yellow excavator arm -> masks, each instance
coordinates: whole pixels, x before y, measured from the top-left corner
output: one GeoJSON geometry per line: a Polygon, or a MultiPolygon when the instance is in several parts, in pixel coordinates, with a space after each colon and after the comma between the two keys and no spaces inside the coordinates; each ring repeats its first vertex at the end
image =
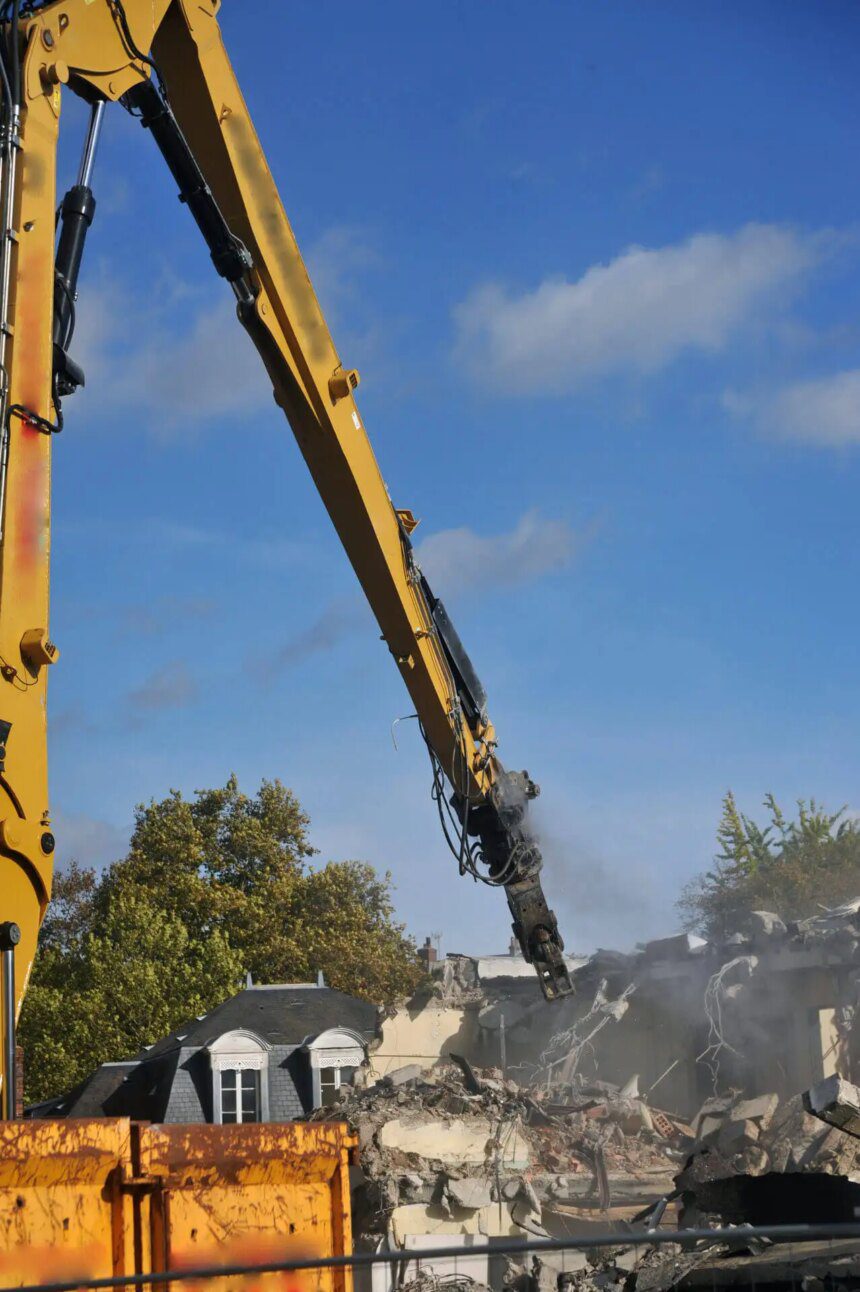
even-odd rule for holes
{"type": "Polygon", "coordinates": [[[557,925],[541,890],[541,854],[528,828],[527,803],[538,791],[527,774],[504,771],[482,686],[446,612],[417,565],[410,537],[415,523],[410,512],[393,507],[355,401],[358,373],[341,364],[222,42],[216,16],[220,0],[60,0],[45,4],[0,0],[3,40],[0,224],[0,826],[0,949],[20,931],[16,954],[16,1009],[20,1006],[50,890],[54,844],[48,808],[46,733],[46,674],[59,655],[49,636],[50,442],[62,425],[62,401],[85,380],[72,355],[74,308],[83,246],[96,208],[90,178],[105,106],[118,101],[151,132],[211,253],[213,265],[235,293],[238,317],[257,348],[319,491],[412,698],[431,760],[434,798],[461,871],[505,888],[518,940],[549,998],[571,989],[557,925]],[[62,94],[66,86],[90,103],[91,117],[78,180],[56,209],[56,155],[62,94]]]}

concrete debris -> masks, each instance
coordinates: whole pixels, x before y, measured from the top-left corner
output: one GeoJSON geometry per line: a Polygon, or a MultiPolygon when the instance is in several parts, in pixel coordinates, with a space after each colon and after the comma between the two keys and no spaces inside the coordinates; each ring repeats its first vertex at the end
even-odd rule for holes
{"type": "Polygon", "coordinates": [[[754,938],[758,936],[766,938],[777,937],[783,937],[787,935],[787,926],[777,914],[765,911],[752,911],[749,917],[749,924],[750,932],[754,938]]]}
{"type": "Polygon", "coordinates": [[[705,939],[690,933],[685,933],[670,937],[653,940],[645,944],[643,951],[643,955],[646,960],[657,960],[681,956],[686,957],[702,953],[708,944],[705,939]]]}
{"type": "Polygon", "coordinates": [[[860,1089],[835,1074],[809,1089],[804,1098],[805,1110],[825,1122],[855,1136],[860,1136],[860,1089]]]}
{"type": "Polygon", "coordinates": [[[860,1117],[860,1090],[840,1078],[823,1081],[803,1095],[780,1101],[774,1093],[747,1098],[739,1091],[706,1099],[690,1125],[665,1110],[651,1110],[633,1077],[620,1086],[583,1084],[563,1105],[540,1088],[523,1087],[488,1070],[443,1061],[419,1080],[397,1086],[387,1081],[355,1092],[338,1108],[360,1134],[364,1175],[354,1205],[355,1244],[361,1249],[385,1244],[414,1250],[430,1240],[440,1246],[463,1244],[463,1262],[469,1262],[468,1245],[506,1236],[569,1236],[626,1221],[627,1233],[663,1225],[736,1227],[737,1237],[718,1247],[630,1246],[506,1257],[503,1277],[496,1262],[484,1262],[468,1277],[441,1261],[399,1285],[415,1292],[485,1292],[665,1292],[702,1286],[714,1289],[750,1283],[743,1271],[789,1268],[807,1292],[827,1292],[856,1285],[860,1262],[829,1253],[810,1261],[765,1248],[745,1232],[749,1225],[853,1220],[860,1196],[860,1137],[848,1131],[860,1117]],[[651,1114],[629,1130],[631,1107],[651,1114]],[[447,1109],[467,1103],[470,1113],[455,1116],[447,1109]]]}
{"type": "Polygon", "coordinates": [[[722,1096],[713,1096],[707,1099],[701,1106],[692,1123],[694,1132],[698,1138],[704,1138],[714,1131],[719,1129],[723,1117],[732,1107],[735,1099],[731,1094],[722,1096]]]}
{"type": "Polygon", "coordinates": [[[738,1090],[751,1099],[771,1091],[785,1099],[836,1071],[860,1078],[860,1037],[853,1041],[855,1016],[860,1017],[860,898],[801,920],[788,920],[779,911],[753,911],[725,936],[705,941],[688,933],[652,940],[631,954],[601,949],[589,957],[569,958],[577,992],[548,1011],[529,967],[515,948],[508,956],[449,955],[432,966],[429,986],[383,1022],[380,1044],[371,1049],[371,1081],[406,1065],[430,1072],[439,1058],[459,1053],[477,1068],[505,1067],[496,1079],[528,1087],[541,1082],[556,1102],[565,1103],[602,1078],[621,1088],[634,1071],[649,1107],[656,1103],[690,1123],[705,1092],[738,1090]]]}
{"type": "Polygon", "coordinates": [[[729,1122],[741,1122],[752,1121],[756,1123],[760,1129],[767,1129],[771,1122],[777,1109],[779,1102],[778,1095],[771,1093],[752,1099],[744,1099],[734,1104],[729,1111],[729,1122]]]}
{"type": "MultiPolygon", "coordinates": [[[[352,1090],[337,1107],[336,1117],[347,1119],[358,1135],[362,1179],[353,1202],[353,1223],[357,1246],[368,1249],[381,1241],[396,1245],[411,1234],[518,1236],[564,1231],[574,1215],[592,1216],[598,1224],[611,1208],[632,1216],[673,1188],[673,1178],[691,1138],[678,1129],[671,1115],[663,1112],[659,1131],[643,1098],[622,1097],[622,1090],[607,1083],[591,1088],[583,1084],[575,1096],[558,1104],[540,1088],[521,1086],[496,1069],[443,1060],[432,1070],[395,1082],[390,1075],[372,1086],[352,1090]]],[[[311,1115],[315,1121],[331,1117],[332,1109],[321,1109],[311,1115]]]]}
{"type": "Polygon", "coordinates": [[[410,1064],[399,1068],[388,1071],[383,1079],[387,1084],[396,1087],[420,1080],[423,1074],[423,1068],[418,1064],[410,1064]]]}
{"type": "Polygon", "coordinates": [[[488,1180],[480,1178],[470,1177],[459,1179],[449,1177],[446,1184],[445,1189],[449,1201],[459,1207],[469,1210],[475,1210],[489,1206],[493,1202],[492,1190],[488,1180]]]}
{"type": "Polygon", "coordinates": [[[860,1199],[860,1186],[854,1179],[860,1165],[860,1139],[838,1125],[843,1118],[848,1123],[860,1110],[860,1091],[838,1077],[780,1103],[774,1095],[752,1100],[737,1100],[722,1112],[718,1131],[702,1134],[708,1123],[720,1116],[713,1108],[700,1122],[698,1144],[676,1181],[681,1194],[681,1217],[684,1225],[802,1223],[852,1221],[860,1199]]]}
{"type": "MultiPolygon", "coordinates": [[[[615,1248],[587,1258],[566,1250],[563,1260],[509,1260],[502,1280],[500,1257],[476,1267],[463,1289],[487,1283],[496,1292],[647,1292],[748,1283],[745,1262],[762,1261],[762,1270],[789,1268],[805,1292],[823,1292],[849,1283],[842,1266],[765,1252],[754,1255],[744,1228],[752,1224],[855,1220],[860,1206],[860,904],[860,899],[793,922],[772,911],[751,912],[740,928],[708,943],[689,934],[653,940],[630,954],[604,950],[569,963],[578,991],[549,1010],[516,950],[506,957],[450,956],[434,967],[431,986],[388,1022],[383,1044],[371,1056],[367,1088],[349,1091],[336,1111],[358,1130],[364,1176],[354,1208],[358,1245],[420,1246],[423,1240],[466,1246],[508,1236],[571,1236],[625,1224],[646,1231],[655,1226],[737,1226],[738,1238],[720,1249],[615,1248]]],[[[434,1273],[445,1282],[452,1267],[440,1262],[434,1273]]]]}
{"type": "Polygon", "coordinates": [[[441,969],[434,978],[433,989],[434,995],[445,1002],[460,1003],[467,999],[481,999],[481,987],[478,977],[477,961],[470,957],[459,955],[449,955],[441,963],[441,969]]]}
{"type": "Polygon", "coordinates": [[[730,1119],[721,1126],[718,1138],[718,1143],[721,1151],[735,1152],[745,1147],[756,1144],[760,1138],[761,1126],[753,1119],[738,1120],[730,1119]]]}

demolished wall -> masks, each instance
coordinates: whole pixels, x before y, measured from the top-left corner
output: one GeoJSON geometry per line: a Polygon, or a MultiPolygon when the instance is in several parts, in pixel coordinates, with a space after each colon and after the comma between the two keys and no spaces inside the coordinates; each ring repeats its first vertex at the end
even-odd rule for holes
{"type": "MultiPolygon", "coordinates": [[[[568,962],[577,993],[548,1006],[531,969],[519,955],[485,957],[450,955],[434,966],[428,989],[383,1019],[363,1086],[346,1092],[336,1114],[347,1118],[359,1135],[362,1173],[353,1198],[357,1246],[411,1251],[461,1243],[465,1260],[418,1268],[405,1257],[397,1285],[418,1292],[476,1284],[510,1292],[595,1292],[599,1288],[641,1292],[695,1285],[703,1260],[712,1287],[744,1280],[745,1261],[760,1260],[736,1244],[702,1254],[619,1251],[592,1258],[568,1255],[575,1268],[466,1255],[470,1246],[514,1236],[571,1237],[627,1225],[739,1225],[780,1220],[856,1217],[860,1138],[860,1094],[843,1079],[858,1076],[853,1022],[860,993],[860,900],[793,925],[768,912],[753,913],[745,927],[719,943],[684,934],[645,943],[630,954],[603,950],[568,962]]],[[[371,1292],[392,1292],[389,1271],[377,1268],[371,1292]]],[[[777,1261],[761,1267],[764,1279],[788,1269],[777,1261]]]]}
{"type": "Polygon", "coordinates": [[[722,941],[708,942],[687,933],[649,942],[629,954],[603,950],[568,962],[577,993],[547,1007],[531,969],[519,955],[488,957],[448,956],[435,967],[431,990],[386,1020],[372,1066],[376,1077],[410,1062],[429,1070],[434,1056],[462,1053],[479,1066],[501,1066],[521,1083],[543,1081],[553,1089],[579,1078],[601,1077],[620,1086],[637,1073],[642,1090],[653,1090],[660,1104],[689,1119],[714,1089],[738,1088],[750,1095],[773,1092],[786,1097],[838,1071],[857,1076],[852,1027],[860,986],[860,899],[835,910],[793,924],[765,911],[752,914],[745,928],[722,941]],[[570,1032],[577,1045],[584,1039],[577,1032],[602,992],[609,1005],[623,997],[628,1006],[612,1026],[605,1025],[573,1056],[561,1053],[556,1042],[570,1032]]]}
{"type": "Polygon", "coordinates": [[[390,1071],[414,1064],[423,1071],[429,1070],[443,1057],[452,1053],[475,1053],[478,1047],[478,1004],[448,1005],[436,996],[423,996],[388,1014],[380,1023],[379,1038],[371,1053],[369,1073],[371,1080],[379,1080],[390,1071]]]}
{"type": "MultiPolygon", "coordinates": [[[[412,1068],[397,1070],[372,1087],[347,1089],[336,1111],[358,1135],[360,1165],[353,1191],[353,1228],[357,1249],[403,1251],[399,1266],[376,1266],[360,1291],[455,1292],[605,1292],[665,1292],[685,1285],[705,1263],[711,1290],[746,1282],[753,1262],[761,1282],[796,1270],[800,1282],[821,1267],[831,1287],[850,1286],[856,1268],[841,1253],[819,1252],[806,1260],[778,1255],[763,1264],[760,1245],[744,1239],[744,1226],[854,1220],[860,1200],[860,1089],[834,1077],[802,1095],[783,1100],[773,1093],[752,1099],[735,1094],[709,1097],[689,1124],[644,1100],[633,1080],[622,1090],[606,1082],[584,1083],[563,1102],[541,1087],[525,1088],[495,1069],[475,1070],[462,1056],[457,1062],[441,1061],[431,1073],[412,1068]],[[739,1226],[738,1239],[697,1250],[616,1247],[590,1253],[567,1251],[540,1256],[469,1254],[471,1246],[530,1236],[559,1238],[646,1232],[662,1225],[703,1228],[739,1226]],[[433,1260],[427,1250],[459,1246],[463,1256],[433,1260]],[[420,1268],[409,1260],[409,1252],[423,1252],[420,1268]]],[[[318,1119],[333,1115],[331,1109],[313,1114],[318,1119]]]]}

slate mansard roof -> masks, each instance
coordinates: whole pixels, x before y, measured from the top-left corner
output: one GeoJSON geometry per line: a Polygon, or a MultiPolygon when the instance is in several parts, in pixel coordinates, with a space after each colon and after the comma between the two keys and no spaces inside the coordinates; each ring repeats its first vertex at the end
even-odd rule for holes
{"type": "Polygon", "coordinates": [[[307,985],[250,986],[217,1006],[203,1017],[182,1025],[174,1032],[138,1054],[137,1059],[151,1059],[179,1046],[186,1048],[203,1048],[222,1035],[239,1028],[254,1032],[271,1045],[300,1046],[305,1040],[333,1027],[344,1027],[356,1031],[369,1041],[376,1032],[377,1006],[330,988],[307,985]]]}
{"type": "Polygon", "coordinates": [[[312,984],[250,986],[203,1015],[184,1024],[128,1060],[104,1064],[68,1093],[28,1109],[27,1115],[35,1118],[120,1116],[127,1115],[150,1121],[205,1119],[205,1098],[199,1098],[206,1085],[201,1068],[208,1063],[204,1052],[217,1038],[239,1029],[259,1036],[271,1048],[271,1064],[275,1065],[275,1088],[281,1091],[283,1106],[275,1120],[303,1113],[303,1080],[294,1060],[304,1044],[331,1028],[344,1028],[359,1034],[367,1043],[376,1035],[378,1014],[376,1006],[336,990],[312,984]],[[178,1118],[173,1112],[185,1108],[185,1115],[178,1118]]]}

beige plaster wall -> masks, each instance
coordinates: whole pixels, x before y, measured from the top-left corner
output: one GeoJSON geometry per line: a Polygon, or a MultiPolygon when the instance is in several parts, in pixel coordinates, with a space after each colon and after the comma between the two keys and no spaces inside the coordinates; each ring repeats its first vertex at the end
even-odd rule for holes
{"type": "Polygon", "coordinates": [[[474,1052],[477,1030],[476,1014],[474,1010],[429,1004],[421,1009],[402,1008],[382,1024],[380,1045],[370,1054],[370,1079],[375,1080],[398,1068],[411,1064],[417,1064],[423,1069],[430,1069],[441,1056],[451,1052],[462,1053],[468,1057],[474,1052]]]}

